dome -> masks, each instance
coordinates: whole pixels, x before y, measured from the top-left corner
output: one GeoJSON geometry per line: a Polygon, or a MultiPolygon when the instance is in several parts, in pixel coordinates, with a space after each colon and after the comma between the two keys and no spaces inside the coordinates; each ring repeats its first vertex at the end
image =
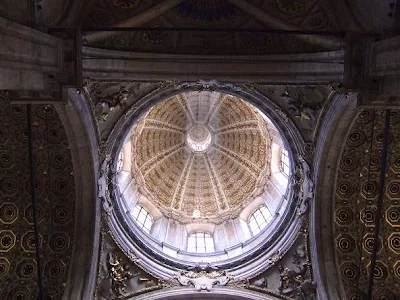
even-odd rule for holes
{"type": "Polygon", "coordinates": [[[131,174],[140,187],[140,192],[156,205],[161,212],[183,223],[191,222],[193,218],[218,224],[227,218],[236,218],[243,208],[259,194],[263,192],[263,188],[270,176],[271,140],[266,118],[255,107],[236,97],[216,92],[200,92],[194,91],[180,94],[159,103],[149,110],[133,128],[131,136],[132,154],[131,174]]]}
{"type": "MultiPolygon", "coordinates": [[[[290,152],[286,149],[280,132],[266,115],[244,97],[220,91],[193,89],[143,98],[142,103],[148,104],[136,115],[126,115],[121,124],[121,143],[114,153],[114,170],[111,181],[110,201],[112,208],[105,202],[105,209],[110,213],[108,221],[118,243],[126,253],[152,253],[165,267],[159,275],[163,277],[173,271],[174,265],[180,267],[199,263],[224,264],[235,265],[244,259],[254,261],[246,267],[255,270],[262,266],[256,259],[261,252],[273,254],[287,248],[287,242],[295,237],[300,222],[289,221],[293,216],[293,191],[287,188],[291,169],[290,152]],[[285,238],[277,239],[284,231],[285,238]]],[[[150,265],[152,260],[143,259],[150,265]]]]}

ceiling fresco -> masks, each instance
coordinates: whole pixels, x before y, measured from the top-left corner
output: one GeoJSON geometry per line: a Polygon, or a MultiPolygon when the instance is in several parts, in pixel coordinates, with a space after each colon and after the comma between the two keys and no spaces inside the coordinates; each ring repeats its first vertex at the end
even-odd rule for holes
{"type": "MultiPolygon", "coordinates": [[[[336,193],[333,206],[334,212],[334,222],[333,227],[335,240],[337,260],[348,299],[366,299],[372,252],[374,245],[374,232],[376,224],[379,182],[379,178],[381,169],[380,160],[383,144],[383,137],[385,114],[385,110],[363,110],[356,120],[348,136],[340,162],[336,186],[336,193]]],[[[400,181],[400,157],[399,153],[400,137],[400,110],[392,110],[390,124],[390,133],[388,149],[388,159],[385,180],[381,222],[376,265],[374,272],[374,280],[373,293],[374,299],[382,299],[395,300],[400,293],[400,181]]]]}
{"type": "MultiPolygon", "coordinates": [[[[163,31],[142,31],[140,32],[117,32],[108,37],[90,44],[92,46],[109,49],[125,50],[152,53],[191,54],[208,54],[212,55],[225,54],[236,55],[297,53],[318,52],[326,49],[314,44],[312,45],[298,39],[294,36],[257,32],[227,32],[209,31],[185,32],[163,31]]],[[[160,15],[155,15],[139,27],[191,28],[256,29],[268,30],[272,28],[229,1],[206,0],[200,1],[185,0],[160,15]]],[[[246,2],[267,15],[282,21],[300,30],[331,30],[333,22],[316,0],[287,1],[279,0],[255,0],[246,2]]],[[[110,0],[91,8],[87,18],[83,19],[81,26],[86,27],[98,27],[111,26],[130,17],[150,11],[157,3],[153,1],[110,0]]]]}
{"type": "Polygon", "coordinates": [[[251,195],[269,179],[270,140],[265,121],[255,109],[238,98],[214,92],[188,92],[176,96],[153,107],[133,132],[132,150],[134,154],[133,167],[133,177],[143,181],[146,188],[156,202],[190,216],[197,210],[202,217],[211,217],[241,206],[247,201],[252,200],[251,195]]]}
{"type": "MultiPolygon", "coordinates": [[[[38,291],[37,286],[37,267],[35,255],[35,247],[30,186],[30,170],[28,156],[28,143],[26,117],[26,107],[2,103],[0,110],[0,228],[0,299],[36,299],[38,291]]],[[[35,185],[37,198],[41,256],[41,262],[44,276],[45,294],[45,299],[61,299],[67,280],[71,257],[72,244],[74,231],[74,213],[75,197],[73,173],[70,152],[66,135],[63,126],[53,106],[33,106],[33,114],[32,121],[34,141],[34,157],[36,172],[36,180],[35,185]]]]}

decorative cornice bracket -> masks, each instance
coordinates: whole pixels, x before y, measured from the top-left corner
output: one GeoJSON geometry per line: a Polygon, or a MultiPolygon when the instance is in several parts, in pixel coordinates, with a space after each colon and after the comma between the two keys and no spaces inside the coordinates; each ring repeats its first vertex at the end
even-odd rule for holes
{"type": "Polygon", "coordinates": [[[181,271],[173,277],[183,286],[188,286],[193,285],[197,291],[203,291],[201,290],[211,291],[212,287],[215,285],[223,286],[228,285],[226,284],[234,278],[225,271],[221,271],[223,272],[217,271],[210,272],[202,271],[198,272],[190,271],[181,271]]]}

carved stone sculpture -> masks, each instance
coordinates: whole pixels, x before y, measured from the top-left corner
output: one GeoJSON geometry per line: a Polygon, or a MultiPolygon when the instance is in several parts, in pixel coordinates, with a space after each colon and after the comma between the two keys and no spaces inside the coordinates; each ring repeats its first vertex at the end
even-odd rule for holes
{"type": "Polygon", "coordinates": [[[112,209],[112,205],[109,200],[109,193],[110,193],[108,189],[108,175],[110,164],[110,158],[106,157],[103,162],[100,168],[100,175],[97,182],[98,186],[98,197],[102,200],[103,204],[103,207],[106,213],[110,213],[111,209],[112,209]]]}
{"type": "Polygon", "coordinates": [[[279,267],[280,277],[280,285],[277,290],[280,294],[291,297],[295,299],[306,299],[311,300],[315,299],[315,292],[316,284],[309,278],[307,278],[309,274],[309,263],[305,263],[301,266],[297,265],[297,270],[288,268],[285,268],[282,266],[279,267]]]}
{"type": "Polygon", "coordinates": [[[258,287],[264,288],[268,288],[268,282],[267,277],[263,277],[255,281],[254,282],[253,284],[258,287]]]}
{"type": "Polygon", "coordinates": [[[125,87],[120,87],[119,91],[109,97],[102,99],[100,99],[98,103],[101,104],[107,104],[109,107],[110,111],[117,111],[122,109],[126,106],[126,102],[130,94],[129,90],[124,88],[125,87]]]}
{"type": "Polygon", "coordinates": [[[302,120],[311,120],[316,118],[317,111],[321,109],[321,105],[318,103],[307,103],[307,100],[303,94],[301,94],[296,97],[290,94],[288,94],[290,93],[286,91],[280,96],[288,99],[289,110],[291,114],[293,114],[294,117],[299,118],[302,120]]]}
{"type": "Polygon", "coordinates": [[[122,264],[122,260],[118,257],[117,256],[110,253],[109,256],[109,275],[112,281],[112,285],[111,286],[113,291],[118,295],[125,293],[126,284],[127,280],[132,279],[133,275],[129,270],[128,266],[122,264]]]}
{"type": "Polygon", "coordinates": [[[97,101],[95,109],[97,118],[100,123],[106,122],[108,117],[109,112],[112,112],[122,110],[126,107],[128,98],[130,95],[130,91],[124,87],[120,87],[119,91],[111,95],[104,98],[101,98],[97,101]]]}
{"type": "Polygon", "coordinates": [[[314,184],[311,178],[311,173],[310,168],[308,164],[301,155],[300,158],[300,163],[302,164],[302,168],[298,168],[300,173],[298,177],[297,186],[299,190],[299,201],[298,205],[297,210],[298,215],[304,215],[308,211],[309,201],[313,200],[314,190],[314,184]]]}
{"type": "Polygon", "coordinates": [[[226,271],[214,271],[210,272],[202,271],[198,272],[188,271],[182,271],[175,276],[175,277],[181,285],[186,286],[193,285],[197,291],[205,290],[210,291],[214,285],[219,285],[223,286],[227,284],[232,278],[226,271]]]}

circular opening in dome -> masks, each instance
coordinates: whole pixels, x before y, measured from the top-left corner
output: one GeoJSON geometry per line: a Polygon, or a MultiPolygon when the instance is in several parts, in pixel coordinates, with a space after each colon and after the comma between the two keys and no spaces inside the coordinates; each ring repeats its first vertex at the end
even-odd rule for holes
{"type": "Polygon", "coordinates": [[[188,147],[189,145],[190,150],[197,152],[201,152],[205,151],[210,147],[212,140],[212,136],[210,131],[205,124],[196,123],[190,128],[186,134],[186,140],[188,147]]]}
{"type": "Polygon", "coordinates": [[[288,207],[288,180],[290,173],[290,156],[284,145],[279,132],[272,123],[260,110],[238,97],[213,91],[193,91],[176,95],[155,105],[138,119],[132,127],[116,160],[121,159],[117,176],[120,197],[117,201],[121,210],[126,212],[122,217],[132,236],[158,253],[173,260],[213,262],[228,260],[252,251],[267,241],[271,242],[288,207]]]}

